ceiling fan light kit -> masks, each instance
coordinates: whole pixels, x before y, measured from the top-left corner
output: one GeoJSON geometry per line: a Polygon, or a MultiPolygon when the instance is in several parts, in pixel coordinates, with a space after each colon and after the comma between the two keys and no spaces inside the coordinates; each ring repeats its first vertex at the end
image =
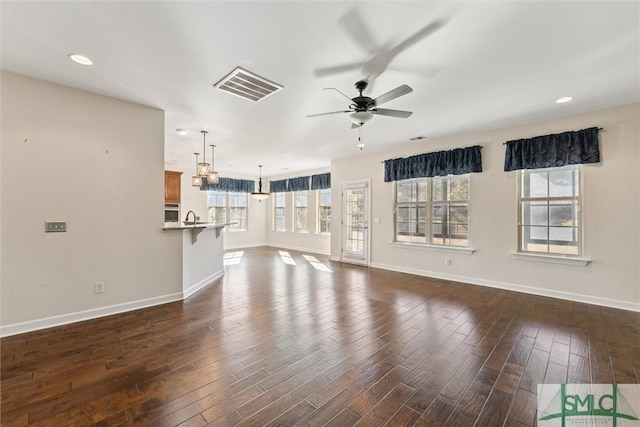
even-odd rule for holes
{"type": "Polygon", "coordinates": [[[350,115],[350,118],[353,123],[357,125],[362,125],[367,122],[370,121],[373,116],[373,113],[369,111],[356,111],[350,115]]]}

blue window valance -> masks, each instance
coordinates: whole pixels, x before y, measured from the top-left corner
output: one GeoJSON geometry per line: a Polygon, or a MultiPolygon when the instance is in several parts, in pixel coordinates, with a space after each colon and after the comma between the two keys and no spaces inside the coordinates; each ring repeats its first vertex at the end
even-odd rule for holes
{"type": "Polygon", "coordinates": [[[284,179],[282,180],[278,180],[270,181],[269,186],[270,184],[270,192],[273,193],[286,192],[287,190],[287,181],[288,180],[284,179]]]}
{"type": "Polygon", "coordinates": [[[534,169],[556,167],[574,164],[600,163],[600,156],[598,136],[598,127],[593,127],[586,129],[524,139],[514,140],[506,142],[505,165],[503,170],[508,171],[522,169],[534,169]]]}
{"type": "Polygon", "coordinates": [[[289,178],[287,187],[288,191],[309,191],[309,184],[310,176],[300,176],[302,177],[289,178]]]}
{"type": "Polygon", "coordinates": [[[255,191],[255,181],[251,180],[238,179],[228,178],[221,177],[218,184],[210,184],[206,181],[201,185],[200,190],[207,191],[225,191],[239,193],[251,193],[255,191]]]}
{"type": "Polygon", "coordinates": [[[325,174],[311,175],[311,190],[331,189],[331,173],[323,173],[325,174]]]}
{"type": "Polygon", "coordinates": [[[471,146],[473,147],[460,148],[447,151],[442,151],[422,154],[404,158],[389,159],[384,162],[384,182],[396,181],[414,178],[456,175],[482,171],[481,146],[471,146]]]}

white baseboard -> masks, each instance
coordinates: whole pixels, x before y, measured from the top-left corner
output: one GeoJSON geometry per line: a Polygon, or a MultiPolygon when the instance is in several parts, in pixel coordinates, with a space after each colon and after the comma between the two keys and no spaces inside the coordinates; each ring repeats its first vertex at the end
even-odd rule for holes
{"type": "Polygon", "coordinates": [[[224,249],[225,251],[243,249],[247,248],[262,247],[268,246],[268,244],[266,243],[250,243],[252,244],[247,244],[235,245],[225,246],[224,249]]]}
{"type": "Polygon", "coordinates": [[[640,312],[640,303],[636,303],[586,295],[553,290],[523,285],[514,284],[476,278],[429,271],[384,264],[380,263],[371,263],[371,267],[423,276],[489,287],[531,294],[603,306],[613,308],[631,311],[640,312]]]}
{"type": "Polygon", "coordinates": [[[161,296],[102,307],[61,315],[3,326],[0,326],[0,337],[15,335],[19,334],[88,320],[135,310],[168,303],[186,299],[224,275],[224,268],[198,282],[182,292],[161,296]]]}
{"type": "Polygon", "coordinates": [[[267,246],[275,248],[285,249],[308,253],[313,254],[318,254],[328,256],[330,255],[330,251],[326,251],[315,249],[305,248],[288,245],[277,244],[267,244],[267,246]]]}
{"type": "Polygon", "coordinates": [[[195,284],[183,291],[182,295],[182,299],[185,299],[191,296],[203,288],[224,275],[225,271],[223,267],[222,269],[209,276],[195,284]]]}
{"type": "Polygon", "coordinates": [[[182,292],[163,296],[155,297],[108,306],[55,316],[24,322],[4,326],[0,326],[0,337],[4,337],[67,324],[83,321],[139,309],[168,303],[183,300],[182,292]]]}

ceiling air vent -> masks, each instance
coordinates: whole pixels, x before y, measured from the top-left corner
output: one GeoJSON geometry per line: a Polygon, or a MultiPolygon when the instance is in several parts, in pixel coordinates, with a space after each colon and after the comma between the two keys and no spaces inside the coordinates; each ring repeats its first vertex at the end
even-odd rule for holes
{"type": "Polygon", "coordinates": [[[238,67],[213,86],[221,90],[236,96],[256,102],[261,100],[283,88],[282,86],[265,79],[239,67],[238,67]]]}

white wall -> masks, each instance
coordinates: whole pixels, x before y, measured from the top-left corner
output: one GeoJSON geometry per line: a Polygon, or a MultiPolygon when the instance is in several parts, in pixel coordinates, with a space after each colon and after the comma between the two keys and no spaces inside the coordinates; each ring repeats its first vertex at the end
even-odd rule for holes
{"type": "Polygon", "coordinates": [[[332,162],[333,218],[331,249],[332,258],[340,258],[340,228],[341,208],[339,191],[342,182],[371,178],[372,218],[380,218],[380,224],[371,224],[371,265],[396,270],[583,301],[640,311],[639,240],[639,176],[639,104],[487,132],[430,139],[398,147],[394,150],[369,154],[365,151],[357,157],[332,162]],[[600,133],[602,163],[584,166],[584,256],[593,260],[585,267],[581,267],[516,260],[510,254],[516,251],[516,172],[504,172],[504,141],[586,128],[593,126],[605,128],[600,133]],[[483,173],[471,174],[470,229],[469,234],[470,246],[476,249],[473,255],[401,248],[389,244],[393,238],[393,184],[383,182],[383,161],[387,159],[472,145],[482,145],[483,173]],[[444,257],[452,258],[452,265],[445,265],[444,257]]]}
{"type": "Polygon", "coordinates": [[[147,305],[178,298],[182,290],[182,278],[180,245],[167,244],[170,236],[162,231],[164,195],[164,111],[130,103],[18,75],[2,72],[2,139],[1,180],[2,186],[1,287],[2,297],[0,319],[2,327],[45,319],[44,325],[55,323],[57,317],[117,306],[147,305]],[[44,233],[46,220],[67,221],[67,233],[44,233]],[[99,281],[105,282],[105,293],[94,294],[94,284],[99,281]]]}
{"type": "MultiPolygon", "coordinates": [[[[273,227],[273,218],[274,198],[271,197],[263,202],[267,208],[266,217],[267,244],[271,246],[329,255],[331,242],[331,235],[327,233],[317,233],[316,227],[317,217],[317,191],[309,191],[308,204],[308,227],[309,231],[305,233],[294,232],[293,207],[293,192],[289,192],[285,193],[286,201],[286,212],[285,217],[286,231],[275,231],[273,227]]],[[[272,181],[301,176],[327,173],[330,170],[324,169],[305,171],[285,175],[270,176],[268,181],[272,181]]]]}

